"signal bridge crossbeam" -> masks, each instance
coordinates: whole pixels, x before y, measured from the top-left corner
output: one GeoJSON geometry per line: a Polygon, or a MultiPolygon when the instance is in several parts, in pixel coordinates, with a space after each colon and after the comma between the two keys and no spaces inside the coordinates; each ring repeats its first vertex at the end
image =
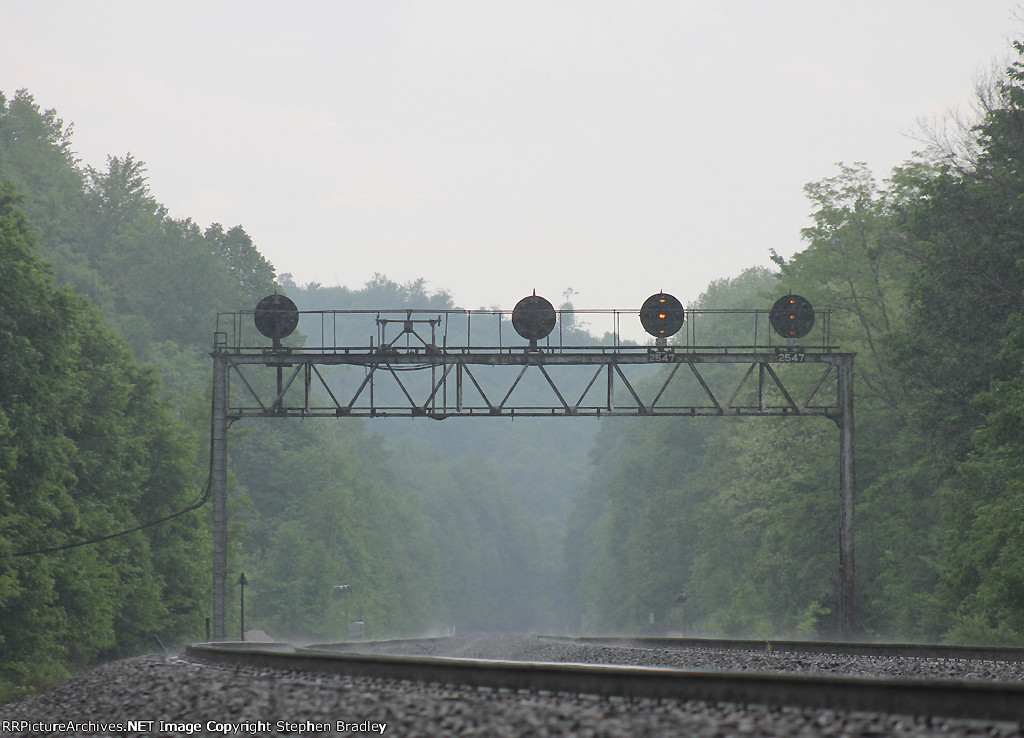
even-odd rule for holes
{"type": "Polygon", "coordinates": [[[226,638],[227,526],[226,502],[228,426],[239,419],[266,417],[410,417],[415,418],[675,416],[709,417],[828,417],[840,430],[839,630],[842,638],[852,635],[854,616],[853,502],[853,355],[830,344],[830,311],[807,312],[815,333],[781,343],[769,328],[768,310],[721,310],[687,311],[685,325],[680,312],[674,344],[658,337],[653,345],[641,346],[621,340],[622,320],[637,320],[635,311],[551,311],[537,319],[510,311],[355,310],[298,312],[286,297],[267,297],[256,310],[219,314],[212,353],[214,366],[211,440],[214,547],[214,640],[226,638]],[[573,341],[602,330],[590,321],[610,322],[603,345],[579,345],[573,341]],[[307,339],[289,347],[281,342],[297,328],[307,339]],[[713,338],[719,331],[748,340],[716,344],[713,338]],[[364,342],[344,343],[338,337],[368,334],[364,342]]]}
{"type": "MultiPolygon", "coordinates": [[[[822,388],[835,385],[843,354],[827,343],[827,313],[820,342],[801,347],[772,345],[771,332],[758,331],[757,322],[768,311],[711,311],[690,314],[689,329],[678,345],[636,346],[614,340],[608,345],[574,345],[565,340],[565,331],[543,345],[502,345],[509,333],[506,314],[493,311],[454,311],[418,318],[419,311],[330,311],[300,314],[306,323],[329,327],[336,334],[338,320],[373,317],[378,335],[361,346],[318,345],[291,348],[242,344],[246,313],[230,313],[232,330],[215,333],[214,358],[224,364],[229,385],[228,418],[263,417],[426,417],[440,420],[451,417],[642,416],[733,416],[840,415],[837,394],[822,388]],[[747,345],[698,345],[692,341],[701,317],[750,318],[753,342],[747,345]],[[742,371],[726,385],[705,378],[708,365],[741,364],[742,371]],[[822,368],[819,376],[787,386],[785,373],[793,366],[822,368]],[[477,344],[464,340],[473,336],[472,319],[495,318],[506,320],[505,332],[476,328],[477,344]],[[531,375],[546,390],[541,398],[518,390],[531,375]],[[680,394],[668,391],[689,383],[698,389],[686,403],[668,399],[680,394]],[[453,321],[460,330],[461,344],[449,344],[453,321]],[[330,367],[357,367],[360,371],[337,372],[330,367]],[[269,369],[277,381],[259,377],[269,369]],[[665,368],[660,376],[651,376],[660,365],[665,368]],[[592,367],[586,373],[569,367],[592,367]]],[[[579,311],[557,313],[558,326],[578,320],[579,311]]]]}
{"type": "Polygon", "coordinates": [[[837,395],[820,391],[827,384],[834,384],[845,354],[830,352],[804,352],[796,354],[802,367],[821,366],[821,372],[809,386],[787,387],[785,374],[787,354],[733,348],[729,351],[686,352],[667,347],[639,352],[588,347],[570,352],[553,353],[458,349],[426,353],[400,350],[347,351],[321,354],[277,352],[220,354],[231,388],[228,415],[232,420],[250,417],[425,417],[439,420],[454,417],[641,416],[757,416],[816,415],[834,418],[840,413],[837,395]],[[547,404],[514,402],[513,394],[530,374],[539,376],[551,399],[547,404]],[[740,364],[745,371],[726,389],[713,388],[704,375],[706,365],[740,364]],[[693,381],[701,389],[699,402],[680,404],[664,400],[670,387],[693,381]],[[555,373],[556,367],[592,367],[582,388],[570,389],[570,380],[555,373]],[[628,374],[631,367],[665,366],[664,377],[647,377],[644,388],[628,374]],[[484,386],[482,374],[489,367],[515,367],[499,385],[484,386]],[[335,377],[323,368],[343,365],[363,368],[363,375],[335,377]],[[281,383],[258,381],[259,370],[280,371],[281,383]],[[415,371],[430,374],[417,388],[408,375],[415,371]],[[752,402],[736,402],[745,392],[757,399],[752,402]]]}

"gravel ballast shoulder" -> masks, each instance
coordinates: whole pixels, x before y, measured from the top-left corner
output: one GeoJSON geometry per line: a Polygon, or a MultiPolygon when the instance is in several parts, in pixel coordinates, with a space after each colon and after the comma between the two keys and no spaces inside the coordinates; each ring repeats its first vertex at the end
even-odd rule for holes
{"type": "MultiPolygon", "coordinates": [[[[151,735],[252,735],[529,736],[780,736],[1022,736],[1021,726],[855,713],[667,700],[631,700],[465,688],[242,667],[214,666],[175,656],[150,656],[122,660],[96,668],[35,699],[0,707],[0,729],[11,735],[127,735],[126,721],[152,721],[151,735]]],[[[604,657],[606,663],[638,663],[627,659],[663,658],[663,654],[632,654],[578,651],[574,645],[546,643],[533,638],[503,637],[454,640],[405,650],[411,653],[570,662],[604,657]]],[[[713,652],[699,652],[676,658],[712,659],[703,668],[735,669],[734,654],[721,666],[713,652]]],[[[980,679],[989,667],[972,667],[980,679]]],[[[374,650],[402,650],[392,644],[374,650]]],[[[773,670],[758,662],[756,670],[773,670]]]]}
{"type": "Polygon", "coordinates": [[[707,648],[672,649],[632,647],[578,643],[525,636],[505,635],[501,636],[474,636],[416,641],[377,642],[365,644],[345,644],[344,649],[358,652],[575,663],[595,663],[700,670],[806,674],[882,678],[973,679],[1024,682],[1024,662],[936,658],[861,656],[771,651],[718,650],[707,648]]]}

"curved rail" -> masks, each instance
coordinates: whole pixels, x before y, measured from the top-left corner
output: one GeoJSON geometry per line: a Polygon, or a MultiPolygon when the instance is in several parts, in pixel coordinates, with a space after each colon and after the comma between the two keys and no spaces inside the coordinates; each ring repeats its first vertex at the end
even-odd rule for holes
{"type": "Polygon", "coordinates": [[[600,646],[647,648],[658,648],[670,650],[695,649],[734,650],[764,652],[821,653],[858,656],[934,658],[991,661],[1024,662],[1024,648],[1008,648],[977,646],[962,646],[823,641],[727,639],[717,639],[670,637],[653,637],[589,636],[581,637],[538,635],[539,639],[553,642],[572,643],[600,646]]]}
{"type": "Polygon", "coordinates": [[[516,691],[523,690],[637,698],[692,700],[898,714],[938,716],[984,720],[1024,722],[1024,684],[980,681],[904,679],[895,680],[784,674],[701,672],[672,669],[602,665],[523,662],[337,652],[308,648],[287,649],[279,643],[263,649],[253,645],[204,643],[188,647],[186,656],[195,660],[228,665],[269,668],[516,691]]]}

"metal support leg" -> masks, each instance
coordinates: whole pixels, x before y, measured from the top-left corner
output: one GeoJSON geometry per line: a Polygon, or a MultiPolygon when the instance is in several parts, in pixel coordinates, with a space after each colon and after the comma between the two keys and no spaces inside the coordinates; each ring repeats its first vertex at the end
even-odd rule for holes
{"type": "Polygon", "coordinates": [[[761,361],[758,365],[758,406],[761,411],[763,411],[767,408],[766,377],[765,364],[761,361]]]}
{"type": "Polygon", "coordinates": [[[854,415],[853,354],[841,354],[838,366],[838,399],[839,411],[837,422],[840,432],[840,546],[839,557],[840,583],[840,637],[845,640],[853,638],[856,629],[855,618],[854,509],[855,480],[854,469],[854,415]]]}
{"type": "Polygon", "coordinates": [[[226,641],[227,532],[227,449],[228,365],[226,356],[214,353],[214,366],[211,429],[211,462],[212,468],[211,491],[213,506],[213,606],[214,619],[213,641],[226,641]]]}

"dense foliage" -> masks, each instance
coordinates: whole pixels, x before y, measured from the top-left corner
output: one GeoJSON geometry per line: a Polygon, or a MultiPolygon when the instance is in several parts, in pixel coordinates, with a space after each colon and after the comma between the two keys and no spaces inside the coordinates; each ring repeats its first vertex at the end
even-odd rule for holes
{"type": "Polygon", "coordinates": [[[123,340],[110,329],[90,302],[54,286],[52,274],[35,252],[33,236],[12,185],[0,181],[0,277],[5,285],[0,303],[0,561],[0,697],[9,698],[46,684],[97,658],[151,647],[153,635],[175,640],[196,627],[201,588],[197,588],[196,552],[204,549],[201,524],[195,514],[96,545],[45,551],[123,530],[185,508],[198,491],[189,462],[195,451],[187,433],[160,400],[155,372],[136,364],[123,340]]]}
{"type": "MultiPolygon", "coordinates": [[[[169,515],[203,499],[209,426],[209,347],[217,311],[251,307],[264,295],[284,288],[306,309],[389,307],[452,308],[450,295],[426,292],[422,282],[399,286],[380,276],[361,289],[302,287],[276,275],[244,230],[171,218],[150,192],[143,163],[131,155],[109,157],[105,170],[84,166],[73,156],[71,127],[24,92],[0,98],[0,181],[3,185],[3,314],[0,426],[0,699],[25,695],[97,660],[171,643],[202,639],[210,605],[209,519],[197,511],[135,533],[68,550],[42,551],[74,541],[100,537],[169,515]]],[[[239,423],[230,432],[230,581],[244,571],[249,585],[246,623],[281,637],[336,639],[345,633],[346,620],[364,619],[368,635],[418,633],[434,627],[527,629],[540,618],[556,622],[559,543],[573,476],[581,476],[582,463],[554,475],[516,463],[535,454],[551,460],[553,433],[534,435],[518,423],[523,449],[495,471],[481,459],[507,440],[494,424],[468,444],[456,429],[433,434],[394,426],[372,436],[363,422],[351,420],[335,423],[239,423]],[[510,476],[536,482],[524,496],[504,481],[510,476]],[[332,594],[337,584],[350,585],[342,599],[332,594]]],[[[569,445],[585,449],[590,434],[574,434],[569,445]]],[[[237,611],[229,607],[229,634],[238,630],[237,611]]]]}
{"type": "MultiPolygon", "coordinates": [[[[1021,481],[1024,336],[1024,174],[1024,61],[1016,60],[999,83],[983,93],[980,120],[956,150],[937,141],[879,185],[866,165],[840,166],[837,175],[805,187],[814,208],[814,224],[803,232],[806,248],[788,261],[777,257],[778,275],[749,273],[711,286],[699,304],[718,308],[739,307],[757,292],[764,307],[786,290],[836,310],[831,323],[833,342],[856,353],[857,449],[857,618],[862,635],[906,639],[1019,644],[1024,642],[1024,525],[1021,481]]],[[[596,630],[636,630],[654,628],[718,634],[834,636],[838,601],[836,429],[829,423],[751,420],[706,427],[684,420],[609,430],[599,442],[606,447],[591,485],[575,511],[566,546],[575,589],[571,606],[596,630]],[[642,463],[667,438],[679,449],[662,465],[642,463]]]]}

